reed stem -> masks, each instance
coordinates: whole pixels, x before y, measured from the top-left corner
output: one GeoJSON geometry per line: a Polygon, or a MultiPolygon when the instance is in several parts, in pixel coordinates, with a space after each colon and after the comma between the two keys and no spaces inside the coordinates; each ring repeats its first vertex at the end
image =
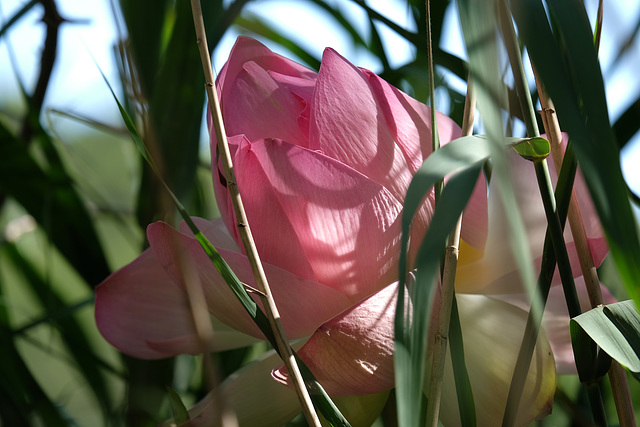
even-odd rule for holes
{"type": "Polygon", "coordinates": [[[214,83],[214,78],[202,15],[200,0],[191,0],[191,2],[198,45],[205,75],[205,83],[213,125],[215,130],[218,147],[237,220],[237,224],[244,248],[250,263],[261,299],[265,308],[265,312],[276,340],[277,346],[280,354],[288,371],[308,424],[315,427],[321,427],[319,419],[315,411],[309,394],[305,386],[298,366],[288,341],[264,271],[251,232],[237,184],[223,122],[221,110],[214,83]]]}
{"type": "MultiPolygon", "coordinates": [[[[439,310],[437,317],[439,322],[437,331],[435,335],[432,360],[431,375],[429,386],[427,413],[427,424],[434,427],[438,425],[439,410],[447,349],[452,306],[455,292],[455,274],[457,266],[462,217],[461,215],[454,229],[449,236],[448,242],[446,247],[441,289],[440,290],[441,296],[439,310]]],[[[476,100],[475,94],[469,77],[465,102],[462,129],[462,137],[472,135],[476,100]]]]}

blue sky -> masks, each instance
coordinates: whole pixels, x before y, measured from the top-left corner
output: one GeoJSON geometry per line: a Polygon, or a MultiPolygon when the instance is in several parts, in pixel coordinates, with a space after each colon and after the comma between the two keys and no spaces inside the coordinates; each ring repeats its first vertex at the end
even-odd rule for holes
{"type": "MultiPolygon", "coordinates": [[[[119,80],[113,62],[113,43],[116,37],[115,22],[111,3],[105,0],[58,0],[57,4],[64,17],[88,19],[88,24],[66,25],[62,28],[58,61],[46,102],[46,107],[100,118],[116,126],[120,126],[119,117],[109,93],[100,76],[96,63],[113,83],[119,80]]],[[[284,33],[297,37],[300,44],[319,57],[326,46],[331,46],[355,64],[377,72],[381,65],[366,51],[353,49],[347,36],[333,25],[328,15],[310,2],[287,0],[267,0],[247,3],[246,10],[278,25],[284,33]]],[[[605,3],[604,31],[600,57],[606,83],[611,119],[615,120],[640,93],[640,80],[637,75],[640,64],[640,47],[637,43],[614,65],[617,48],[632,31],[640,16],[640,2],[625,0],[605,3]]],[[[18,72],[27,88],[31,88],[36,81],[41,45],[44,34],[40,21],[41,11],[36,7],[8,36],[0,40],[0,76],[4,88],[0,94],[0,110],[4,110],[3,106],[7,99],[17,99],[20,93],[7,49],[7,39],[11,43],[17,59],[18,72]]],[[[415,54],[410,46],[384,25],[379,25],[392,66],[402,65],[415,54]]],[[[630,185],[640,192],[640,134],[623,151],[622,166],[630,185]]],[[[368,4],[399,24],[413,30],[407,11],[394,0],[369,0],[368,4]]],[[[451,29],[443,38],[443,48],[457,55],[464,55],[455,10],[451,9],[447,14],[451,29]]],[[[230,30],[214,52],[214,64],[218,70],[222,66],[238,33],[230,30]]],[[[351,15],[355,24],[366,28],[364,11],[352,2],[341,0],[333,0],[337,5],[351,15]]],[[[23,5],[27,0],[1,0],[0,5],[0,21],[4,21],[23,5]]],[[[586,0],[587,9],[593,17],[597,6],[597,0],[586,0]]],[[[291,57],[285,49],[272,46],[277,51],[291,57]]],[[[55,126],[56,115],[51,115],[52,125],[55,126]]]]}

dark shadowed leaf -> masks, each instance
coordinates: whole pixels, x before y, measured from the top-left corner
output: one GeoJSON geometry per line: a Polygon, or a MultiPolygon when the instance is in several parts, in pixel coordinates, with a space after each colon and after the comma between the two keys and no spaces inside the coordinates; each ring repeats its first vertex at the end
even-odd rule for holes
{"type": "MultiPolygon", "coordinates": [[[[42,168],[35,160],[25,145],[0,124],[0,191],[12,197],[25,208],[30,215],[35,218],[52,242],[91,287],[98,285],[110,272],[90,216],[71,179],[55,154],[53,145],[48,141],[49,158],[54,160],[47,169],[42,168]]],[[[41,137],[49,140],[45,134],[41,137]]]]}
{"type": "Polygon", "coordinates": [[[632,300],[621,302],[595,308],[576,317],[571,320],[571,326],[572,340],[578,339],[583,331],[601,348],[622,365],[637,375],[640,371],[640,318],[637,308],[632,300]]]}

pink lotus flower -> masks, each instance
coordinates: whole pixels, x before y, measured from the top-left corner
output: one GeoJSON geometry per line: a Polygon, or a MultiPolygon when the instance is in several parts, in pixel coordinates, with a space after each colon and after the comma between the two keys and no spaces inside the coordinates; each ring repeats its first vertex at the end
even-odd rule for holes
{"type": "MultiPolygon", "coordinates": [[[[252,39],[239,38],[217,83],[238,184],[257,246],[289,339],[310,337],[299,353],[331,395],[340,396],[374,394],[393,388],[393,316],[396,295],[402,202],[411,177],[431,151],[430,109],[393,87],[369,71],[355,67],[331,49],[326,49],[319,74],[276,54],[252,39]]],[[[152,359],[202,351],[194,332],[179,256],[185,256],[198,274],[216,333],[209,349],[213,351],[242,346],[263,337],[186,228],[178,231],[158,221],[147,228],[150,247],[133,262],[111,275],[96,290],[96,321],[103,336],[120,351],[141,358],[152,359]]],[[[264,424],[267,410],[276,424],[298,409],[294,393],[269,377],[250,377],[274,370],[273,377],[286,383],[286,373],[275,360],[266,359],[222,385],[239,417],[259,417],[264,424]],[[245,399],[257,380],[273,398],[263,409],[245,399]]],[[[490,234],[502,232],[487,204],[485,185],[480,182],[465,212],[462,236],[468,262],[483,270],[482,282],[473,288],[478,291],[513,275],[493,254],[490,234]],[[494,260],[500,267],[496,278],[490,274],[494,260]]],[[[222,219],[194,220],[244,283],[255,285],[248,261],[242,250],[223,172],[212,140],[213,181],[222,219]]],[[[531,400],[537,402],[526,415],[530,419],[540,413],[553,394],[546,368],[533,373],[531,400]]],[[[409,255],[413,260],[432,214],[433,199],[430,194],[414,220],[409,255]]],[[[460,129],[448,118],[438,113],[438,130],[443,144],[460,136],[460,129]]],[[[545,236],[537,210],[540,201],[523,200],[535,206],[531,220],[532,247],[537,248],[540,235],[545,236]]],[[[503,302],[491,300],[492,311],[497,305],[519,313],[503,326],[516,325],[527,313],[503,302]]],[[[471,342],[469,356],[478,360],[476,371],[486,376],[486,351],[476,352],[471,342]]],[[[489,322],[478,322],[465,318],[471,332],[477,326],[482,337],[494,335],[489,322]]],[[[193,409],[194,423],[208,421],[207,399],[193,409]]],[[[548,367],[551,356],[542,337],[539,366],[548,367]]],[[[493,342],[498,353],[510,358],[514,350],[493,342]]],[[[466,313],[482,314],[478,301],[489,299],[481,295],[466,313]]],[[[460,287],[473,286],[472,273],[465,273],[470,280],[460,282],[460,287]]],[[[465,343],[478,335],[465,332],[465,343]]]]}
{"type": "MultiPolygon", "coordinates": [[[[411,177],[431,151],[430,110],[368,71],[355,67],[331,49],[326,51],[318,74],[272,52],[254,40],[240,37],[217,81],[238,185],[246,207],[248,219],[287,333],[293,339],[311,335],[323,323],[397,280],[402,202],[411,177]]],[[[181,249],[196,264],[211,314],[227,325],[258,338],[263,337],[190,234],[177,231],[163,223],[154,223],[147,230],[150,248],[131,264],[109,277],[97,290],[96,314],[98,325],[105,338],[122,351],[137,357],[158,358],[199,351],[188,316],[176,321],[178,311],[187,309],[183,281],[176,264],[174,243],[180,241],[181,249]]],[[[236,230],[236,223],[215,147],[212,143],[214,189],[225,226],[218,220],[197,223],[243,282],[253,286],[253,279],[236,230]]],[[[472,201],[479,215],[469,217],[464,236],[471,245],[480,245],[484,237],[478,230],[486,230],[486,199],[481,183],[472,201]]],[[[415,219],[410,253],[413,258],[432,214],[433,199],[430,195],[415,219]]],[[[460,136],[460,129],[447,117],[438,113],[438,125],[441,141],[446,142],[460,136]]]]}

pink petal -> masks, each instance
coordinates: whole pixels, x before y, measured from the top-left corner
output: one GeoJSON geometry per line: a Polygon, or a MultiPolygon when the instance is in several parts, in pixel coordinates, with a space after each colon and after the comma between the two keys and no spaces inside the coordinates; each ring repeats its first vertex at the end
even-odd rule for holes
{"type": "Polygon", "coordinates": [[[197,342],[187,299],[185,294],[170,278],[164,271],[151,250],[146,250],[134,261],[110,276],[96,288],[95,316],[98,327],[102,335],[114,346],[124,353],[140,358],[151,359],[169,357],[170,354],[151,349],[147,344],[148,341],[163,341],[178,338],[184,339],[183,348],[188,352],[198,353],[197,342]]]}
{"type": "MultiPolygon", "coordinates": [[[[222,105],[226,131],[227,135],[238,135],[243,134],[251,141],[268,137],[281,138],[293,143],[303,146],[308,146],[307,136],[302,133],[297,125],[297,120],[307,106],[307,102],[274,79],[272,74],[252,60],[243,64],[241,68],[233,80],[228,81],[223,90],[225,94],[222,105]]],[[[211,132],[212,140],[215,141],[215,135],[212,128],[211,132]]],[[[306,84],[310,81],[297,78],[306,84]]],[[[215,142],[211,145],[215,148],[215,142]]]]}
{"type": "MultiPolygon", "coordinates": [[[[368,70],[360,69],[368,82],[370,91],[379,110],[382,114],[386,125],[392,137],[400,149],[405,159],[411,174],[415,173],[432,151],[432,142],[431,115],[430,108],[391,85],[375,74],[368,70]]],[[[436,118],[439,136],[442,145],[461,136],[461,129],[453,120],[440,112],[436,112],[436,118]]],[[[377,110],[374,105],[373,111],[377,110]]]]}
{"type": "MultiPolygon", "coordinates": [[[[432,152],[431,109],[424,104],[412,98],[388,83],[370,71],[362,69],[368,80],[372,93],[376,99],[378,107],[382,112],[391,135],[403,155],[412,176],[432,152]]],[[[475,248],[482,249],[486,240],[488,228],[487,209],[487,196],[486,181],[482,175],[470,200],[463,216],[462,238],[475,248]]],[[[441,146],[461,136],[461,130],[455,122],[444,114],[436,111],[437,128],[441,146]]],[[[428,209],[417,217],[413,225],[413,239],[419,243],[426,230],[426,220],[432,215],[428,209]]]]}
{"type": "Polygon", "coordinates": [[[401,205],[387,190],[349,167],[320,153],[277,140],[265,140],[250,144],[245,141],[236,154],[235,163],[238,185],[244,200],[248,218],[258,250],[264,261],[278,266],[303,278],[314,280],[339,290],[356,302],[394,281],[397,277],[396,262],[399,254],[400,220],[401,205]]]}
{"type": "MultiPolygon", "coordinates": [[[[281,267],[302,278],[316,281],[318,279],[304,248],[303,235],[298,235],[310,226],[302,224],[303,229],[295,228],[298,222],[307,221],[306,212],[290,212],[289,206],[283,206],[283,202],[291,201],[294,209],[302,207],[305,196],[313,189],[309,188],[300,195],[288,189],[283,193],[277,188],[278,182],[271,182],[279,179],[280,174],[297,166],[294,160],[284,159],[283,164],[275,166],[270,164],[273,160],[270,156],[280,153],[266,153],[262,141],[251,144],[243,138],[234,158],[234,166],[238,187],[242,196],[249,224],[260,255],[265,262],[281,267]],[[257,158],[257,152],[262,155],[257,158]]],[[[221,212],[229,212],[231,216],[224,219],[227,226],[231,230],[238,244],[242,244],[236,225],[235,215],[230,207],[232,199],[224,187],[216,191],[216,198],[219,202],[221,212]]],[[[269,143],[268,146],[276,150],[283,146],[300,152],[288,144],[269,143]]]]}
{"type": "MultiPolygon", "coordinates": [[[[195,333],[190,309],[186,295],[171,279],[166,273],[151,250],[146,250],[135,260],[110,276],[96,288],[95,316],[98,328],[107,341],[124,353],[143,359],[154,359],[170,357],[179,353],[197,354],[202,352],[195,333]]],[[[214,341],[207,350],[218,351],[248,345],[255,340],[229,328],[212,318],[214,330],[214,341]]]]}
{"type": "MultiPolygon", "coordinates": [[[[388,104],[380,106],[367,76],[364,72],[351,64],[332,49],[325,49],[316,85],[316,89],[312,103],[310,135],[310,147],[321,151],[326,155],[348,165],[390,191],[398,201],[402,201],[416,165],[421,159],[411,159],[411,165],[395,139],[385,117],[385,108],[390,115],[388,104]]],[[[430,142],[430,133],[421,135],[423,140],[412,142],[416,145],[420,142],[430,142]]],[[[416,156],[422,152],[421,147],[416,147],[410,155],[416,156]]]]}
{"type": "MultiPolygon", "coordinates": [[[[378,393],[393,388],[394,380],[393,354],[394,350],[394,317],[397,294],[397,283],[384,289],[343,314],[322,325],[297,353],[307,365],[330,396],[346,396],[378,393]]],[[[276,380],[284,384],[289,384],[288,371],[282,366],[272,373],[276,380]]]]}
{"type": "MultiPolygon", "coordinates": [[[[260,332],[206,255],[194,237],[178,232],[166,224],[159,222],[150,225],[147,232],[151,247],[170,277],[184,287],[178,255],[187,257],[197,268],[198,277],[202,285],[210,312],[223,322],[240,331],[256,337],[263,337],[260,332]]],[[[265,263],[264,267],[274,298],[279,310],[288,337],[292,339],[309,335],[321,324],[347,308],[352,302],[342,293],[313,281],[302,279],[281,268],[265,263]]],[[[218,251],[243,283],[255,288],[255,282],[246,255],[219,247],[218,251]]],[[[220,220],[214,220],[218,223],[210,229],[218,230],[220,220]]],[[[217,240],[211,233],[212,241],[217,240]]]]}
{"type": "MultiPolygon", "coordinates": [[[[321,150],[324,154],[352,167],[375,182],[386,188],[402,203],[412,176],[431,152],[432,144],[429,108],[408,96],[367,70],[356,68],[333,50],[327,49],[323,57],[312,105],[309,137],[311,148],[321,150]]],[[[472,200],[465,224],[463,235],[472,245],[481,248],[486,238],[486,191],[482,182],[472,200]]],[[[413,220],[410,258],[416,253],[433,211],[433,193],[429,192],[425,203],[413,220]]],[[[443,144],[460,136],[460,129],[452,120],[438,112],[437,117],[439,134],[443,144]]]]}
{"type": "MultiPolygon", "coordinates": [[[[231,197],[223,166],[222,160],[218,157],[215,146],[215,142],[212,135],[211,149],[212,151],[212,164],[213,186],[216,201],[221,217],[229,232],[237,244],[237,247],[242,246],[242,240],[238,233],[238,229],[231,197]]],[[[232,159],[234,159],[239,147],[247,141],[248,141],[244,135],[228,137],[228,143],[232,159]]],[[[234,169],[237,174],[236,166],[234,160],[234,169]]]]}
{"type": "Polygon", "coordinates": [[[307,80],[315,80],[317,74],[313,71],[287,58],[275,53],[259,42],[254,39],[246,37],[238,37],[236,42],[230,53],[229,58],[222,70],[218,78],[218,87],[222,89],[220,95],[222,99],[226,100],[230,94],[228,89],[236,78],[238,74],[242,72],[244,65],[249,62],[254,62],[263,69],[284,75],[307,80]]]}

